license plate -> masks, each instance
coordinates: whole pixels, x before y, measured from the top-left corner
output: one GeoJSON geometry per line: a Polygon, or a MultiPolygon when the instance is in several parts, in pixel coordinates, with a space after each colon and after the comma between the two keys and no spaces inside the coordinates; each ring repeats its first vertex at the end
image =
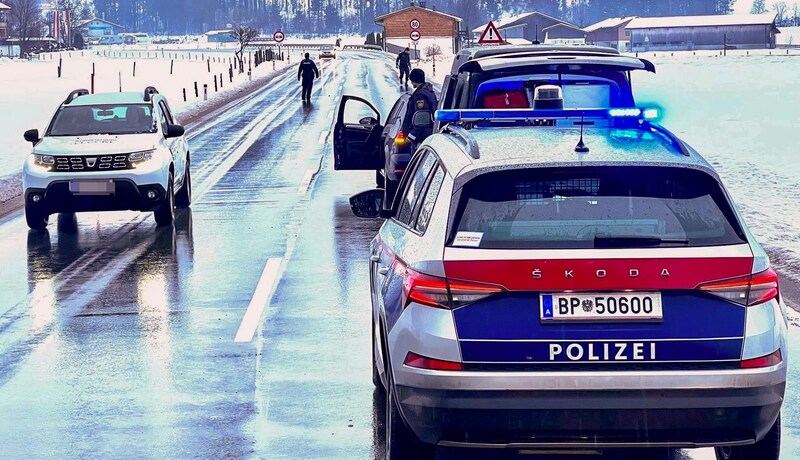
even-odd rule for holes
{"type": "Polygon", "coordinates": [[[544,321],[651,321],[663,319],[661,294],[657,292],[639,292],[637,293],[587,293],[575,294],[565,293],[540,295],[540,318],[544,321]]]}
{"type": "Polygon", "coordinates": [[[71,193],[79,194],[98,195],[107,195],[115,193],[115,184],[113,180],[93,181],[82,180],[80,181],[69,181],[69,189],[71,193]]]}

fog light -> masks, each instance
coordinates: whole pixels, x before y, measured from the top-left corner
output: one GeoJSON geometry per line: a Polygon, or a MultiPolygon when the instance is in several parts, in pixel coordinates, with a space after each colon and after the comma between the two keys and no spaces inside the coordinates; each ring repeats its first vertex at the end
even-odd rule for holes
{"type": "Polygon", "coordinates": [[[156,192],[151,190],[152,191],[148,191],[147,195],[148,199],[152,199],[156,198],[156,192]]]}
{"type": "Polygon", "coordinates": [[[41,196],[37,194],[33,194],[31,198],[34,203],[37,203],[41,201],[41,196]]]}

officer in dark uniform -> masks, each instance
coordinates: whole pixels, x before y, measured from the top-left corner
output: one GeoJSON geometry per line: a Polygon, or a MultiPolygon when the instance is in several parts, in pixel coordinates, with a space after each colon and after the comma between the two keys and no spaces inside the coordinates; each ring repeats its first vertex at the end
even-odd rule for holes
{"type": "Polygon", "coordinates": [[[313,81],[315,78],[319,78],[319,71],[314,62],[310,58],[310,54],[305,52],[305,59],[302,60],[299,66],[298,73],[298,80],[302,80],[302,100],[306,103],[310,103],[310,99],[313,86],[313,81]]]}
{"type": "Polygon", "coordinates": [[[408,136],[412,143],[412,148],[424,141],[433,131],[432,124],[426,128],[413,127],[413,122],[414,114],[418,111],[428,111],[432,116],[438,105],[438,101],[432,85],[425,81],[425,74],[423,70],[419,69],[415,69],[410,72],[410,80],[412,85],[415,89],[411,96],[403,123],[403,132],[410,133],[408,136]]]}
{"type": "Polygon", "coordinates": [[[405,75],[405,84],[407,84],[409,79],[410,65],[410,49],[406,46],[405,50],[398,54],[396,61],[396,66],[400,71],[400,83],[404,83],[403,78],[405,75]]]}

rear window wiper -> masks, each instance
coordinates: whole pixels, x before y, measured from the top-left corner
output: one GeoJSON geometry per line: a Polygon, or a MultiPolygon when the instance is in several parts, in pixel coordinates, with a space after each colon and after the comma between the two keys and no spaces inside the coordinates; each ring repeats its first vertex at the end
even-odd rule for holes
{"type": "Polygon", "coordinates": [[[665,244],[686,245],[690,244],[688,239],[674,238],[663,238],[656,236],[619,235],[618,235],[596,235],[594,239],[594,247],[631,247],[654,246],[659,246],[665,244]]]}

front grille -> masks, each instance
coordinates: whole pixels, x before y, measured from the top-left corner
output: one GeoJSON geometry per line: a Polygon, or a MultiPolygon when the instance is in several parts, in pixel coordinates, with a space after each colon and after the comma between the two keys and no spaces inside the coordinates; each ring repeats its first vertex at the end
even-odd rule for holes
{"type": "Polygon", "coordinates": [[[100,171],[123,170],[132,169],[132,166],[128,160],[127,155],[105,155],[101,156],[59,156],[55,157],[55,170],[62,172],[87,172],[100,171]]]}

